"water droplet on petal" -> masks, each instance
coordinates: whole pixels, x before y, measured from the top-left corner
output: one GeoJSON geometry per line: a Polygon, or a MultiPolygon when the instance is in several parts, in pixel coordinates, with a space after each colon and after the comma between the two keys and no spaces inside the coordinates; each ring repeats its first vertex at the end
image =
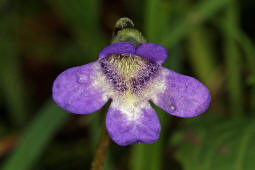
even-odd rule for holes
{"type": "Polygon", "coordinates": [[[172,105],[171,104],[170,108],[173,112],[175,109],[176,108],[172,105]]]}

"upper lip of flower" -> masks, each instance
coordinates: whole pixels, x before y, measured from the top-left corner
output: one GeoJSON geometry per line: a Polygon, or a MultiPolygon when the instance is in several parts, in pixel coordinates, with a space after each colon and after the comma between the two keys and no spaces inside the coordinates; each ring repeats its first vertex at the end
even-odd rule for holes
{"type": "Polygon", "coordinates": [[[168,56],[168,54],[167,50],[163,47],[159,45],[152,43],[146,43],[142,44],[137,47],[135,47],[132,43],[126,42],[119,42],[117,43],[112,44],[101,50],[98,56],[100,60],[100,58],[104,58],[113,54],[118,54],[123,55],[127,54],[127,55],[131,54],[145,58],[158,63],[162,65],[167,58],[168,56]]]}
{"type": "Polygon", "coordinates": [[[65,71],[58,76],[55,81],[53,87],[53,99],[59,106],[72,113],[85,114],[91,113],[101,108],[107,102],[110,97],[113,100],[106,117],[106,126],[110,135],[114,141],[120,145],[126,145],[139,142],[146,143],[150,143],[154,142],[158,139],[160,132],[160,125],[156,113],[149,103],[150,100],[167,112],[173,115],[181,117],[190,117],[198,115],[205,111],[208,107],[211,99],[208,89],[201,83],[197,80],[191,77],[182,75],[160,66],[166,59],[168,54],[164,47],[151,43],[145,43],[136,47],[130,43],[126,42],[120,42],[109,45],[100,52],[98,61],[85,65],[72,68],[65,71]],[[123,60],[117,57],[128,57],[123,60]]]}

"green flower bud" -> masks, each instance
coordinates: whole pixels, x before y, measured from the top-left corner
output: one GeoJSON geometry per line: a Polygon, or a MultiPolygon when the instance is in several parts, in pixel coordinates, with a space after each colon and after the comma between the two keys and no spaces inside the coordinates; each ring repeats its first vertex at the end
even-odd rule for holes
{"type": "Polygon", "coordinates": [[[146,42],[146,41],[141,32],[134,28],[134,24],[132,20],[126,17],[122,18],[120,18],[116,23],[114,28],[113,35],[112,43],[121,42],[130,42],[136,46],[137,46],[146,42]]]}

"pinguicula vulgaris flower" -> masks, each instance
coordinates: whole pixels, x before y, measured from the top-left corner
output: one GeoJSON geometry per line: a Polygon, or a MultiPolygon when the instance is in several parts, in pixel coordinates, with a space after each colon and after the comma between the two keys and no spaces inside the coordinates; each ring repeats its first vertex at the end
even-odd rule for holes
{"type": "MultiPolygon", "coordinates": [[[[107,103],[108,99],[112,99],[106,118],[106,127],[112,140],[121,145],[127,145],[135,143],[153,143],[159,138],[161,126],[155,110],[150,106],[149,100],[168,113],[178,117],[191,117],[196,116],[206,111],[209,105],[211,97],[207,88],[200,82],[194,78],[177,73],[169,69],[163,67],[162,65],[167,58],[168,54],[165,48],[159,45],[151,43],[134,43],[135,36],[130,38],[131,34],[124,40],[115,42],[101,50],[98,56],[98,60],[88,64],[71,68],[61,73],[56,79],[53,85],[53,99],[62,108],[72,113],[81,114],[89,114],[98,110],[107,103]],[[131,41],[124,41],[132,39],[131,41]]],[[[130,29],[128,24],[117,31],[130,29]]]]}

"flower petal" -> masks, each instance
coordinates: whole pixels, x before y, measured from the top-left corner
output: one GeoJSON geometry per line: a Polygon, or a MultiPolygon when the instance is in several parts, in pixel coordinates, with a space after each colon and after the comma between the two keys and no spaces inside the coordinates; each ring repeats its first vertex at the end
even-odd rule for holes
{"type": "Polygon", "coordinates": [[[103,78],[102,74],[100,70],[100,66],[98,62],[93,62],[86,65],[74,67],[66,70],[59,75],[54,82],[53,87],[53,98],[56,103],[61,107],[70,112],[80,114],[88,114],[100,109],[107,101],[108,99],[105,93],[105,88],[107,84],[103,78]]]}
{"type": "Polygon", "coordinates": [[[143,44],[142,44],[136,48],[136,53],[137,55],[148,59],[156,62],[160,64],[163,64],[166,59],[167,59],[168,55],[168,54],[167,50],[163,47],[159,45],[151,43],[145,43],[143,44]]]}
{"type": "Polygon", "coordinates": [[[106,126],[109,133],[113,141],[114,141],[119,145],[123,146],[136,143],[152,143],[156,141],[159,137],[160,133],[160,123],[156,113],[154,109],[150,106],[149,102],[142,104],[137,105],[135,108],[131,108],[126,104],[119,106],[120,103],[113,100],[113,102],[110,107],[106,119],[106,126]]]}
{"type": "Polygon", "coordinates": [[[99,59],[102,58],[106,57],[113,54],[133,54],[135,53],[135,49],[134,45],[128,42],[117,42],[119,43],[115,43],[108,46],[101,50],[98,56],[99,56],[99,59]]]}
{"type": "Polygon", "coordinates": [[[196,116],[206,111],[209,106],[211,97],[209,92],[207,88],[203,84],[197,80],[191,77],[180,74],[168,69],[163,68],[160,76],[164,79],[165,89],[162,91],[156,94],[156,98],[152,99],[155,104],[167,112],[175,116],[182,117],[191,117],[196,116]]]}

